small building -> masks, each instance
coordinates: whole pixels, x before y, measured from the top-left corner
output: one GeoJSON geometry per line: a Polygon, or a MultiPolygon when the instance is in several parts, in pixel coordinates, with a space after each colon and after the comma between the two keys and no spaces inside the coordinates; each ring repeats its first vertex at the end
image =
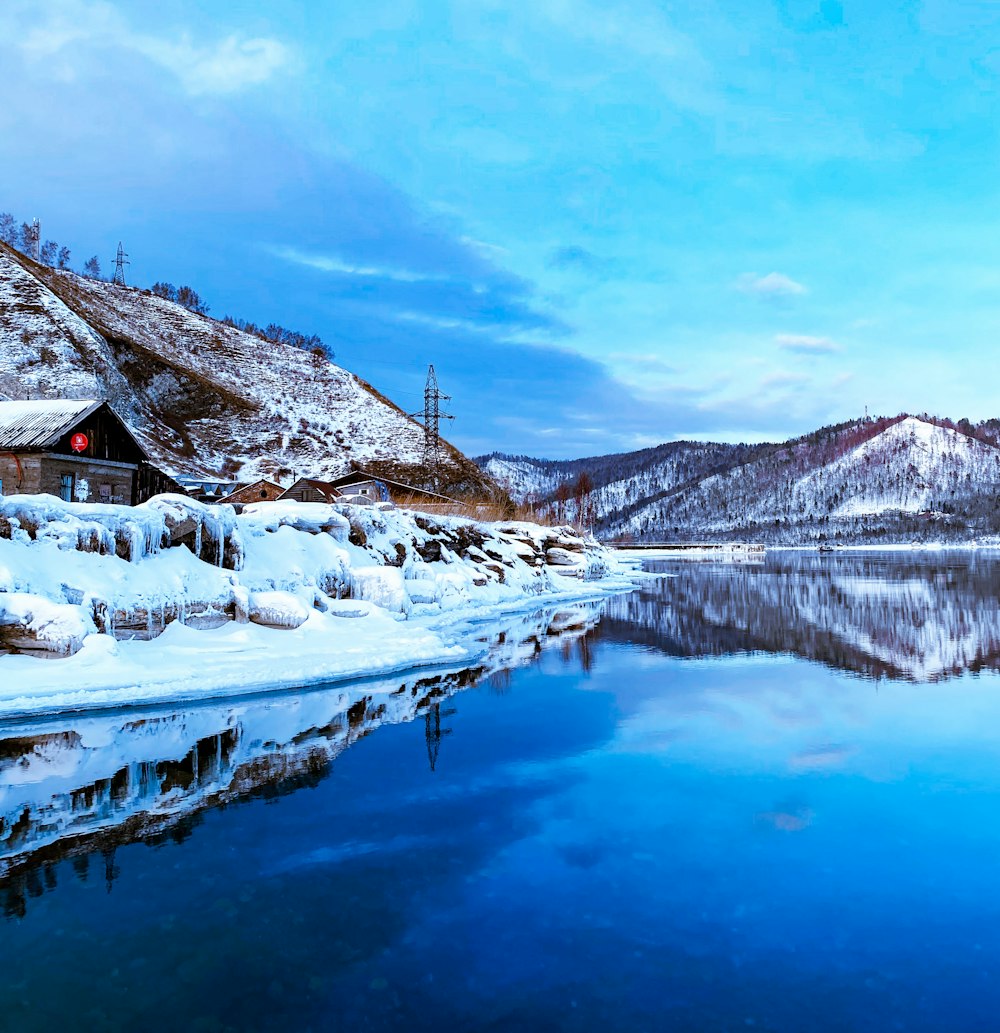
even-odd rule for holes
{"type": "Polygon", "coordinates": [[[66,501],[114,503],[134,505],[160,482],[169,480],[149,465],[147,455],[130,430],[105,400],[60,400],[0,401],[0,494],[52,494],[66,501]]]}
{"type": "Polygon", "coordinates": [[[234,492],[246,486],[245,482],[181,475],[176,479],[184,493],[198,501],[210,504],[219,502],[234,492]]]}
{"type": "Polygon", "coordinates": [[[457,501],[447,496],[370,473],[359,469],[333,480],[330,484],[344,496],[360,497],[364,500],[372,502],[387,501],[399,506],[416,508],[449,507],[460,505],[457,501]]]}
{"type": "Polygon", "coordinates": [[[257,502],[274,501],[281,497],[285,490],[282,486],[265,479],[262,479],[240,487],[234,491],[218,500],[220,504],[224,503],[236,506],[241,506],[257,502]]]}
{"type": "Polygon", "coordinates": [[[341,500],[343,493],[332,484],[326,481],[308,478],[299,478],[288,489],[283,491],[279,498],[283,501],[288,500],[292,501],[329,503],[341,500]]]}

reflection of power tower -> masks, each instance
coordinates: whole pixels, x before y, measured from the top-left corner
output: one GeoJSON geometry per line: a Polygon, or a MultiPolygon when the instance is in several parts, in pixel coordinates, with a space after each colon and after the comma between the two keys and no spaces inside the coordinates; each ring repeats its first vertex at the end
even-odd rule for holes
{"type": "Polygon", "coordinates": [[[115,862],[116,846],[112,846],[103,848],[102,853],[105,864],[105,880],[107,893],[111,894],[113,883],[120,873],[120,868],[115,862]]]}
{"type": "Polygon", "coordinates": [[[454,708],[449,708],[442,712],[440,704],[436,703],[433,707],[425,713],[425,737],[431,771],[435,771],[442,737],[451,734],[452,729],[442,729],[441,724],[442,717],[448,717],[453,715],[458,711],[454,708]]]}
{"type": "Polygon", "coordinates": [[[125,265],[130,265],[127,253],[124,252],[122,243],[119,241],[116,258],[115,272],[113,278],[113,283],[122,286],[126,285],[124,270],[125,265]]]}
{"type": "MultiPolygon", "coordinates": [[[[441,419],[454,419],[452,415],[442,412],[440,406],[441,401],[449,401],[451,397],[440,392],[434,368],[432,363],[429,367],[424,393],[424,409],[422,414],[425,434],[423,464],[431,480],[433,487],[437,488],[440,438],[439,426],[441,419]]],[[[419,417],[421,413],[412,414],[419,417]]]]}

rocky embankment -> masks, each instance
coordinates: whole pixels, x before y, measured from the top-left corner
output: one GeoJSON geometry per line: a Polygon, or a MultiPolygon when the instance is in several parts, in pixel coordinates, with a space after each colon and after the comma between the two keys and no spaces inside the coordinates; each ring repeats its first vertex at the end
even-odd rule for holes
{"type": "Polygon", "coordinates": [[[568,527],[549,528],[527,523],[484,524],[465,519],[347,505],[266,503],[250,506],[239,516],[229,506],[206,506],[182,496],[163,495],[137,507],[67,504],[49,496],[21,496],[0,500],[0,650],[69,658],[98,636],[114,640],[158,638],[172,623],[207,631],[229,623],[288,629],[343,630],[344,618],[372,617],[397,621],[563,593],[573,588],[569,578],[597,581],[614,574],[615,562],[599,544],[568,527]]]}

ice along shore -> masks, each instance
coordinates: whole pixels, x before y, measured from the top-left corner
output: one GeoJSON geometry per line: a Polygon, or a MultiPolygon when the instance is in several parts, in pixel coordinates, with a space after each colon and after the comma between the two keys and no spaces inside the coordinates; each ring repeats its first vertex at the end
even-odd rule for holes
{"type": "Polygon", "coordinates": [[[238,515],[230,506],[205,506],[182,496],[163,495],[137,507],[71,504],[48,496],[15,496],[0,500],[0,702],[0,717],[210,698],[390,673],[416,667],[473,661],[486,649],[469,623],[510,608],[587,598],[632,587],[627,563],[570,527],[552,528],[526,523],[485,523],[397,510],[341,505],[261,502],[238,515]]]}

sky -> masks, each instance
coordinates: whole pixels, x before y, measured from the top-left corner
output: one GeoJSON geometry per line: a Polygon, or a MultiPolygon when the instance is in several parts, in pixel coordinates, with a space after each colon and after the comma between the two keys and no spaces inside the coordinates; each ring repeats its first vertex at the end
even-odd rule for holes
{"type": "Polygon", "coordinates": [[[411,412],[422,408],[423,377],[432,362],[454,418],[444,433],[470,455],[494,450],[558,458],[622,451],[682,438],[740,441],[778,440],[861,414],[928,413],[975,420],[999,415],[1000,211],[1000,3],[968,0],[874,3],[870,0],[579,0],[271,1],[2,0],[0,21],[0,210],[42,221],[43,234],[71,247],[75,267],[96,253],[108,273],[120,239],[130,255],[129,282],[190,284],[207,300],[212,316],[233,315],[320,335],[343,363],[411,412]]]}

